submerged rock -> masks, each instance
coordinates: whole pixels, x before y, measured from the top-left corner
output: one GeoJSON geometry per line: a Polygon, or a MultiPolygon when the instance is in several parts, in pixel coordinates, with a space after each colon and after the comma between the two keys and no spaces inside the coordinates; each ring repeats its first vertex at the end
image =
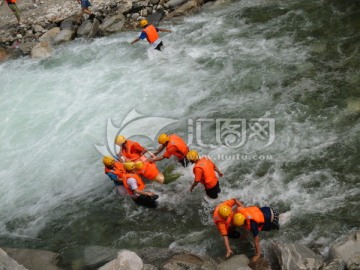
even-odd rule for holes
{"type": "Polygon", "coordinates": [[[0,263],[1,269],[18,270],[27,270],[26,268],[18,263],[7,254],[4,250],[0,249],[0,263]]]}
{"type": "Polygon", "coordinates": [[[144,265],[142,259],[135,253],[131,251],[125,250],[123,250],[119,252],[117,258],[111,261],[103,266],[98,269],[100,270],[138,270],[143,269],[144,265]]]}

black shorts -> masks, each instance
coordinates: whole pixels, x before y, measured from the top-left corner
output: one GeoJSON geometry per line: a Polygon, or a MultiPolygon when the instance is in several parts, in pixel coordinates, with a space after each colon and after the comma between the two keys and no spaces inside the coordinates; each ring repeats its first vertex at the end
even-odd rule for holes
{"type": "Polygon", "coordinates": [[[162,40],[155,48],[157,50],[161,51],[161,47],[163,46],[162,40]]]}
{"type": "Polygon", "coordinates": [[[156,208],[158,204],[157,203],[156,198],[157,200],[158,196],[157,197],[144,195],[139,195],[138,197],[134,198],[133,199],[136,204],[149,208],[156,208]]]}
{"type": "Polygon", "coordinates": [[[183,167],[187,167],[190,162],[188,161],[186,157],[182,159],[178,161],[178,162],[182,164],[183,167]]]}
{"type": "Polygon", "coordinates": [[[219,182],[217,182],[217,183],[214,187],[209,189],[205,189],[207,196],[208,196],[213,199],[216,199],[218,197],[218,193],[222,192],[221,191],[220,187],[219,186],[219,182]]]}

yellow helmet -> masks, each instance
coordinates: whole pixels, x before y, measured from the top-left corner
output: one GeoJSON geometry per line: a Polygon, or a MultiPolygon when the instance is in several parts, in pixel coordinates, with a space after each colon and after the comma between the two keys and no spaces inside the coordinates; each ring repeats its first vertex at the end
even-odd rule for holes
{"type": "Polygon", "coordinates": [[[115,159],[112,157],[108,156],[104,156],[103,159],[103,164],[108,167],[110,167],[114,165],[115,159]]]}
{"type": "Polygon", "coordinates": [[[236,226],[241,226],[243,225],[245,221],[245,217],[240,213],[235,213],[237,214],[234,214],[233,220],[233,224],[236,226]]]}
{"type": "Polygon", "coordinates": [[[140,21],[140,26],[143,27],[147,25],[148,23],[149,22],[145,19],[144,19],[140,21]]]}
{"type": "Polygon", "coordinates": [[[121,146],[126,140],[125,136],[121,135],[120,135],[116,137],[115,142],[116,144],[121,146]]]}
{"type": "Polygon", "coordinates": [[[128,162],[126,162],[122,165],[124,165],[125,170],[130,171],[135,169],[135,163],[130,161],[128,162]]]}
{"type": "Polygon", "coordinates": [[[190,161],[195,161],[199,159],[199,155],[197,151],[195,150],[191,150],[187,153],[186,158],[190,161]]]}
{"type": "Polygon", "coordinates": [[[164,134],[160,134],[158,137],[158,143],[160,144],[164,144],[170,140],[169,136],[167,134],[163,133],[164,134]]]}
{"type": "Polygon", "coordinates": [[[227,205],[221,205],[219,208],[219,215],[224,218],[226,218],[231,215],[232,211],[231,207],[227,205]]]}
{"type": "Polygon", "coordinates": [[[139,170],[143,168],[144,167],[144,163],[141,161],[136,161],[135,164],[135,168],[139,170]]]}

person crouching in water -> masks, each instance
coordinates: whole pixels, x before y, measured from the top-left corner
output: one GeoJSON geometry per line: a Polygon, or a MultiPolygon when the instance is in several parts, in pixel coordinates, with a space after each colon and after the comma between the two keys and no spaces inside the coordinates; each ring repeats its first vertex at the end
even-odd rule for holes
{"type": "Polygon", "coordinates": [[[157,203],[156,200],[159,196],[151,192],[145,191],[145,185],[144,183],[138,174],[136,174],[136,168],[134,162],[125,162],[124,165],[126,172],[123,176],[123,183],[125,188],[127,192],[131,197],[134,201],[134,202],[138,204],[146,207],[153,208],[157,207],[157,203]]]}
{"type": "Polygon", "coordinates": [[[123,184],[123,176],[126,172],[122,163],[109,156],[104,156],[103,159],[103,163],[105,167],[105,173],[114,183],[116,191],[119,195],[123,196],[127,194],[123,184]]]}
{"type": "Polygon", "coordinates": [[[139,37],[135,39],[130,43],[133,44],[137,42],[146,38],[150,45],[155,49],[161,51],[161,49],[163,45],[163,43],[158,34],[158,32],[167,32],[171,33],[172,31],[167,29],[159,28],[156,27],[148,23],[148,21],[144,19],[140,21],[140,25],[143,29],[139,37]]]}
{"type": "Polygon", "coordinates": [[[221,190],[219,184],[218,176],[217,178],[215,171],[222,178],[223,174],[213,162],[209,159],[205,157],[201,158],[196,150],[191,150],[187,153],[186,157],[190,162],[195,164],[193,171],[195,178],[190,188],[191,193],[195,187],[200,183],[204,185],[207,196],[213,199],[216,199],[221,190]]]}
{"type": "Polygon", "coordinates": [[[157,183],[163,184],[164,182],[164,176],[158,169],[155,163],[150,162],[146,161],[144,162],[140,161],[136,161],[135,164],[135,166],[137,174],[149,180],[159,182],[157,183]]]}
{"type": "Polygon", "coordinates": [[[277,211],[270,207],[259,207],[255,206],[245,207],[240,201],[240,205],[237,209],[236,212],[233,216],[233,224],[238,227],[244,226],[246,230],[251,231],[253,236],[256,254],[252,259],[253,262],[259,259],[261,254],[259,231],[269,231],[274,229],[279,230],[279,215],[277,211]]]}

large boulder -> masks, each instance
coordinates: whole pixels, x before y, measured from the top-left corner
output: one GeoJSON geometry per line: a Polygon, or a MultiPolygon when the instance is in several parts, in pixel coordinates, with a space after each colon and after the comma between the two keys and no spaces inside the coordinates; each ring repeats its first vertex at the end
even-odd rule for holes
{"type": "Polygon", "coordinates": [[[166,3],[169,8],[173,9],[189,1],[190,0],[171,0],[166,3]]]}
{"type": "Polygon", "coordinates": [[[88,37],[91,31],[93,23],[91,21],[87,20],[83,22],[80,26],[77,31],[77,36],[80,37],[88,37]]]}
{"type": "MultiPolygon", "coordinates": [[[[45,270],[61,270],[61,268],[57,266],[60,260],[60,255],[49,251],[32,249],[22,249],[4,248],[7,254],[20,263],[28,269],[45,270]]],[[[11,269],[13,268],[8,268],[11,269]]]]}
{"type": "Polygon", "coordinates": [[[100,29],[103,33],[108,34],[120,32],[122,31],[124,24],[126,20],[125,16],[123,14],[119,14],[114,16],[113,16],[104,20],[100,27],[100,29]]]}
{"type": "Polygon", "coordinates": [[[41,42],[46,42],[50,44],[54,44],[55,39],[56,37],[60,32],[61,31],[59,27],[55,27],[53,28],[52,28],[40,37],[39,40],[41,42]]]}
{"type": "Polygon", "coordinates": [[[58,45],[59,44],[70,41],[74,39],[76,35],[76,30],[74,29],[63,29],[65,30],[61,30],[58,35],[57,35],[55,39],[54,44],[58,45]]]}
{"type": "Polygon", "coordinates": [[[84,263],[86,268],[89,268],[94,269],[99,267],[103,265],[112,260],[117,258],[118,250],[110,248],[99,246],[89,246],[84,249],[84,263]]]}
{"type": "Polygon", "coordinates": [[[173,269],[182,270],[195,270],[199,269],[206,270],[216,270],[216,264],[209,260],[204,259],[192,254],[180,254],[172,257],[172,258],[165,262],[161,269],[166,270],[175,270],[173,269]]]}
{"type": "Polygon", "coordinates": [[[360,269],[360,231],[357,232],[341,238],[337,240],[334,244],[332,244],[329,251],[329,255],[331,259],[339,259],[343,260],[346,264],[347,269],[350,270],[360,269]]]}
{"type": "Polygon", "coordinates": [[[4,250],[0,249],[0,269],[8,270],[6,269],[13,270],[27,270],[26,268],[18,263],[7,254],[4,250]]]}
{"type": "Polygon", "coordinates": [[[26,43],[21,43],[18,45],[18,49],[22,52],[23,55],[27,55],[30,54],[31,50],[39,43],[35,42],[24,42],[26,43]]]}
{"type": "Polygon", "coordinates": [[[345,268],[345,262],[340,259],[336,259],[331,262],[325,265],[321,270],[344,270],[345,268]]]}
{"type": "Polygon", "coordinates": [[[130,12],[132,8],[133,1],[131,0],[125,0],[121,1],[117,7],[117,13],[120,14],[125,14],[130,12]]]}
{"type": "Polygon", "coordinates": [[[46,42],[39,42],[38,44],[33,47],[30,54],[31,58],[46,58],[51,56],[52,48],[50,44],[46,42]]]}
{"type": "Polygon", "coordinates": [[[103,266],[98,269],[100,270],[142,270],[144,266],[143,263],[142,259],[135,253],[131,251],[125,250],[123,250],[119,252],[118,253],[117,259],[115,259],[111,261],[103,266]]]}
{"type": "MultiPolygon", "coordinates": [[[[172,18],[186,15],[190,13],[192,13],[198,10],[203,3],[203,0],[190,0],[174,10],[174,11],[168,14],[164,19],[165,20],[169,20],[172,18]]],[[[166,4],[168,4],[167,2],[166,4]]]]}
{"type": "Polygon", "coordinates": [[[92,26],[89,34],[88,35],[89,39],[90,38],[94,37],[98,35],[100,25],[100,21],[99,20],[95,18],[93,24],[92,22],[92,26]]]}
{"type": "Polygon", "coordinates": [[[282,270],[302,270],[311,269],[316,270],[321,268],[324,261],[322,257],[316,254],[310,249],[303,245],[299,244],[275,243],[273,243],[273,251],[277,260],[277,262],[282,270]]]}
{"type": "Polygon", "coordinates": [[[237,255],[233,256],[229,259],[223,262],[217,266],[217,270],[251,270],[251,268],[249,266],[248,268],[249,260],[246,255],[240,254],[242,255],[237,255]]]}

